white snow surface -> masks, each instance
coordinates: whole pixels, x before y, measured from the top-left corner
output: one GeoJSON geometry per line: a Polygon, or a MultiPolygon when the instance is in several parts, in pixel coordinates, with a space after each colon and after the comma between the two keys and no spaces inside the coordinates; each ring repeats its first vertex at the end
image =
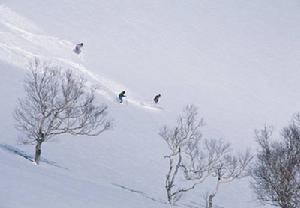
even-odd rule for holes
{"type": "MultiPolygon", "coordinates": [[[[300,109],[300,2],[296,0],[283,1],[279,0],[212,0],[151,0],[29,0],[0,0],[0,122],[0,208],[54,208],[99,208],[147,208],[168,207],[165,203],[164,180],[168,165],[163,156],[168,153],[167,147],[157,133],[164,124],[173,125],[177,116],[187,103],[199,106],[199,113],[204,119],[206,124],[203,130],[204,138],[224,138],[238,151],[250,148],[255,152],[254,130],[268,124],[274,125],[277,132],[288,123],[292,115],[300,109]],[[109,116],[114,119],[114,128],[96,137],[84,137],[60,136],[43,145],[42,163],[38,166],[30,162],[34,147],[17,144],[20,133],[15,130],[12,114],[18,98],[24,96],[22,81],[26,72],[26,65],[36,57],[53,64],[71,68],[85,76],[91,85],[96,86],[99,100],[109,106],[109,116]],[[116,103],[116,94],[125,89],[128,97],[124,104],[116,103]],[[79,56],[72,51],[75,45],[81,42],[85,44],[79,56]],[[152,104],[153,96],[158,93],[162,94],[161,102],[157,105],[152,104]]],[[[264,207],[257,202],[249,187],[249,178],[222,186],[214,201],[219,207],[242,208],[264,207]]],[[[214,188],[214,183],[210,180],[184,196],[183,200],[179,203],[180,207],[203,207],[202,194],[214,188]]]]}

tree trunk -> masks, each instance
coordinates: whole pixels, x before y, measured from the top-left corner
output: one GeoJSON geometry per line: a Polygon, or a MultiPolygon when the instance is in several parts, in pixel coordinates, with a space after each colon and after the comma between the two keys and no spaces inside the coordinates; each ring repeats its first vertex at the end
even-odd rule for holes
{"type": "Polygon", "coordinates": [[[36,146],[35,147],[35,162],[38,166],[40,160],[41,154],[41,146],[42,142],[37,142],[36,146]]]}
{"type": "Polygon", "coordinates": [[[209,197],[208,204],[208,208],[212,208],[213,206],[213,201],[212,203],[213,198],[215,195],[214,194],[210,194],[209,197]]]}

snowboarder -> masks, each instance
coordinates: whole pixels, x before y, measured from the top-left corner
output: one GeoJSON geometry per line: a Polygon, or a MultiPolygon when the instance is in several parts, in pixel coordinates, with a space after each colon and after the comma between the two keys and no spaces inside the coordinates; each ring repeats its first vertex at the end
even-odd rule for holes
{"type": "Polygon", "coordinates": [[[125,92],[126,91],[122,91],[119,95],[118,98],[119,96],[119,102],[122,103],[123,101],[123,97],[126,97],[125,92]]]}
{"type": "Polygon", "coordinates": [[[83,47],[83,43],[78,43],[80,44],[77,44],[73,51],[77,54],[80,54],[81,52],[81,48],[83,47]]]}
{"type": "Polygon", "coordinates": [[[154,102],[157,104],[159,100],[159,99],[161,96],[161,94],[159,94],[154,97],[154,102]]]}

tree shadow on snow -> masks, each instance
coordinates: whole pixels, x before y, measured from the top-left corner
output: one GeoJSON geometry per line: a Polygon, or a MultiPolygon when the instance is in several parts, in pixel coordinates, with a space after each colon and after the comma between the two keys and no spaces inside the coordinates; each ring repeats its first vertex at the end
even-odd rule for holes
{"type": "Polygon", "coordinates": [[[145,193],[141,191],[135,190],[131,188],[129,188],[125,186],[114,183],[112,183],[112,185],[120,188],[130,192],[138,194],[144,197],[145,198],[149,199],[155,202],[163,204],[168,205],[168,203],[160,199],[155,199],[157,198],[152,197],[145,193]]]}
{"type": "MultiPolygon", "coordinates": [[[[34,162],[34,156],[29,154],[22,150],[18,148],[11,145],[5,144],[0,144],[0,149],[4,150],[8,152],[24,158],[25,159],[31,161],[29,162],[34,162]]],[[[45,163],[49,165],[68,170],[67,168],[57,165],[56,162],[52,161],[50,161],[42,157],[40,161],[41,162],[45,163]]]]}
{"type": "MultiPolygon", "coordinates": [[[[111,183],[112,185],[120,188],[129,192],[133,193],[138,194],[143,197],[158,203],[166,205],[169,205],[169,203],[161,199],[157,199],[153,197],[152,197],[145,193],[141,191],[130,188],[119,184],[113,183],[111,183]]],[[[206,207],[205,203],[201,204],[193,201],[189,201],[191,202],[179,203],[172,206],[174,207],[191,208],[204,208],[206,207]]],[[[216,208],[223,208],[225,207],[215,206],[213,207],[216,208]]]]}

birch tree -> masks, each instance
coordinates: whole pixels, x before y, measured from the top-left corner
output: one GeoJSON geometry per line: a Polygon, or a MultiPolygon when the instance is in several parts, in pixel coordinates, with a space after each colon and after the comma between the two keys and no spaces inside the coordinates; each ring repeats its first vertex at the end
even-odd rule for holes
{"type": "Polygon", "coordinates": [[[96,136],[107,130],[111,127],[111,123],[107,118],[107,106],[96,104],[95,94],[93,90],[87,86],[86,80],[81,77],[76,75],[70,70],[66,70],[56,66],[51,66],[36,60],[29,65],[29,71],[24,82],[25,97],[20,99],[14,113],[14,117],[16,121],[16,127],[23,134],[22,141],[25,144],[35,144],[35,161],[37,165],[40,161],[42,144],[46,142],[57,135],[65,134],[78,135],[96,136]]]}
{"type": "Polygon", "coordinates": [[[258,200],[264,203],[274,205],[283,208],[300,208],[300,114],[297,114],[289,126],[284,128],[281,134],[281,138],[273,139],[273,131],[271,127],[265,127],[264,129],[256,131],[256,138],[260,148],[259,152],[257,154],[256,160],[251,174],[253,179],[252,183],[252,187],[257,196],[258,200]]]}
{"type": "Polygon", "coordinates": [[[252,158],[249,153],[241,155],[238,157],[233,155],[229,144],[220,139],[208,139],[202,138],[201,128],[203,127],[203,119],[199,117],[197,107],[188,104],[185,108],[182,114],[178,117],[176,126],[171,128],[166,126],[162,128],[159,134],[168,145],[169,153],[165,158],[168,159],[169,164],[169,168],[166,175],[165,184],[167,199],[171,206],[175,205],[181,198],[184,193],[188,192],[204,181],[210,176],[218,174],[218,185],[222,181],[229,181],[242,176],[242,173],[252,158]],[[186,183],[180,182],[183,178],[186,183]]]}

